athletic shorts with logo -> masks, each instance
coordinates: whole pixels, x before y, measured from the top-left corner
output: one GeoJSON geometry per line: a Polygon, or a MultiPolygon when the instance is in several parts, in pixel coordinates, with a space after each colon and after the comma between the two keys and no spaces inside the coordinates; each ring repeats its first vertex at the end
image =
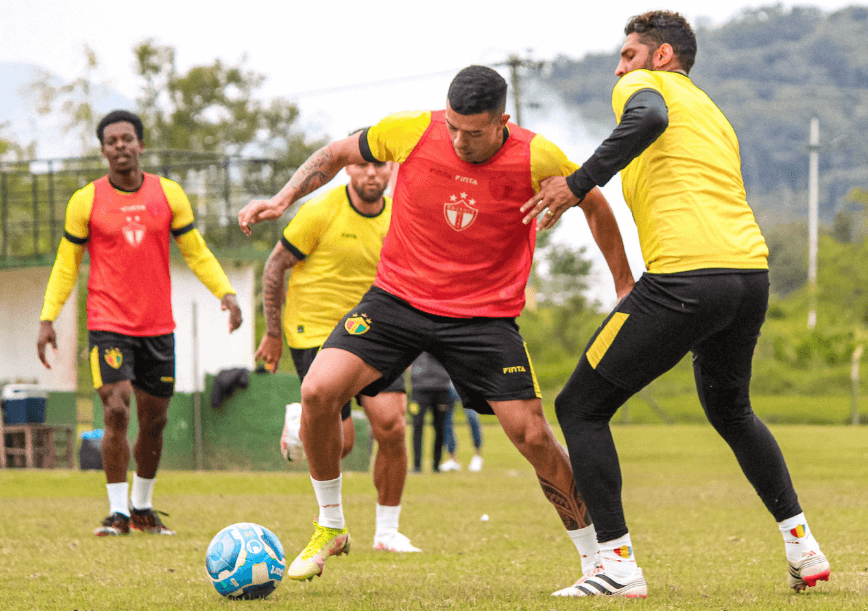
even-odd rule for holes
{"type": "Polygon", "coordinates": [[[433,315],[414,308],[406,302],[377,287],[372,287],[363,297],[361,302],[340,321],[324,344],[324,348],[340,348],[356,355],[380,372],[382,377],[361,391],[364,395],[374,395],[402,375],[421,352],[429,352],[444,366],[460,395],[464,406],[485,414],[493,413],[488,401],[530,400],[541,396],[526,346],[514,318],[455,318],[433,315]]]}
{"type": "Polygon", "coordinates": [[[718,388],[747,388],[750,383],[752,358],[768,304],[769,286],[768,272],[764,270],[712,269],[669,274],[643,274],[632,290],[603,323],[591,339],[580,363],[581,368],[585,361],[608,381],[625,390],[636,392],[673,367],[689,352],[693,352],[694,369],[701,372],[706,382],[718,388]]]}
{"type": "Polygon", "coordinates": [[[158,397],[171,397],[174,391],[175,379],[175,345],[174,334],[142,337],[131,336],[109,331],[91,330],[89,334],[89,350],[91,371],[95,389],[100,389],[103,385],[129,380],[136,388],[158,397]]]}
{"type": "MultiPolygon", "coordinates": [[[[316,355],[322,347],[312,347],[314,348],[300,349],[289,348],[299,379],[303,381],[316,355]]],[[[384,393],[393,392],[397,392],[406,393],[406,388],[405,381],[403,376],[399,376],[392,384],[380,391],[384,393]]],[[[342,420],[346,420],[351,417],[351,401],[348,401],[343,407],[341,413],[342,420]]],[[[356,395],[356,399],[360,404],[360,397],[356,395]]]]}

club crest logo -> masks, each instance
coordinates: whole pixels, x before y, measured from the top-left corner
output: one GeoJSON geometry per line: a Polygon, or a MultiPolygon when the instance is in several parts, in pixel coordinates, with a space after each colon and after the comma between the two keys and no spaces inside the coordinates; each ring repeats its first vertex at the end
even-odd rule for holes
{"type": "Polygon", "coordinates": [[[460,197],[455,195],[450,196],[451,202],[444,204],[444,211],[445,217],[449,225],[457,231],[462,231],[472,225],[478,214],[478,209],[474,207],[476,201],[472,199],[467,200],[467,193],[461,193],[460,197]]]}
{"type": "Polygon", "coordinates": [[[140,245],[143,240],[146,231],[146,227],[138,222],[140,219],[139,215],[134,217],[127,217],[128,224],[123,227],[122,231],[126,240],[131,246],[136,247],[140,245]]]}
{"type": "Polygon", "coordinates": [[[790,530],[791,535],[798,538],[805,537],[806,533],[805,525],[802,524],[790,530]]]}
{"type": "Polygon", "coordinates": [[[516,190],[517,182],[508,174],[501,172],[491,177],[489,184],[489,190],[493,198],[498,201],[502,201],[508,198],[516,190]]]}
{"type": "Polygon", "coordinates": [[[123,359],[122,354],[120,350],[116,348],[110,348],[105,351],[104,358],[107,364],[114,369],[119,369],[122,364],[123,359]]]}
{"type": "Polygon", "coordinates": [[[345,321],[344,326],[347,332],[352,335],[361,335],[367,332],[371,327],[371,322],[366,315],[363,314],[359,315],[355,315],[350,317],[345,321]]]}

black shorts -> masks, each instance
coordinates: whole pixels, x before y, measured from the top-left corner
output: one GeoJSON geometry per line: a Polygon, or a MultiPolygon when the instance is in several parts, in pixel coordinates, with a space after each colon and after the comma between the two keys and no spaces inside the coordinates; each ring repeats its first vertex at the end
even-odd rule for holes
{"type": "Polygon", "coordinates": [[[352,309],[333,330],[323,347],[339,348],[355,354],[380,372],[384,376],[362,390],[362,394],[373,395],[402,375],[422,351],[430,353],[444,366],[458,391],[464,405],[481,413],[493,414],[488,402],[540,398],[541,394],[524,341],[514,318],[453,318],[429,314],[412,307],[406,302],[377,287],[372,287],[357,306],[352,309]]]}
{"type": "Polygon", "coordinates": [[[673,367],[689,352],[694,352],[694,366],[700,368],[706,381],[720,388],[735,388],[749,385],[753,353],[768,308],[769,280],[767,271],[703,270],[704,273],[644,274],[627,297],[618,305],[592,337],[582,358],[603,377],[622,389],[635,393],[673,367]]]}
{"type": "Polygon", "coordinates": [[[103,385],[127,380],[131,381],[134,387],[158,397],[171,397],[174,391],[175,377],[175,345],[174,334],[140,337],[126,335],[108,331],[92,330],[88,333],[89,343],[90,365],[95,389],[99,390],[103,385]]]}
{"type": "MultiPolygon", "coordinates": [[[[299,378],[303,381],[316,355],[319,351],[321,347],[313,347],[315,348],[299,349],[290,348],[291,355],[299,378]]],[[[379,392],[406,392],[405,380],[403,376],[399,376],[392,384],[379,392]]],[[[343,407],[341,412],[342,420],[346,420],[351,417],[351,402],[348,401],[343,407]]],[[[355,398],[359,403],[359,396],[355,398]]]]}

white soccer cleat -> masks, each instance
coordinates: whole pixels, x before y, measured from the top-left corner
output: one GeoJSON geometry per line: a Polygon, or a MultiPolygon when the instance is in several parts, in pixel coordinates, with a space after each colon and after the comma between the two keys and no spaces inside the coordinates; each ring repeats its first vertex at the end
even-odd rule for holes
{"type": "Polygon", "coordinates": [[[293,462],[306,460],[306,456],[302,442],[300,438],[300,424],[302,408],[301,404],[296,402],[286,405],[285,423],[280,442],[281,453],[287,461],[293,462]]]}
{"type": "Polygon", "coordinates": [[[402,534],[396,532],[389,535],[375,537],[373,548],[376,551],[383,551],[401,553],[406,553],[421,552],[422,550],[413,546],[408,538],[402,534]]]}
{"type": "Polygon", "coordinates": [[[606,574],[603,568],[599,567],[584,575],[573,585],[553,593],[552,596],[571,597],[610,596],[622,596],[626,598],[647,598],[647,587],[642,569],[638,568],[632,578],[623,583],[613,579],[606,574]]]}
{"type": "Polygon", "coordinates": [[[452,471],[461,471],[461,465],[454,459],[450,458],[450,459],[442,463],[439,468],[439,471],[443,472],[452,471]]]}
{"type": "Polygon", "coordinates": [[[803,554],[797,563],[790,562],[788,579],[790,587],[797,592],[804,590],[809,587],[814,587],[817,581],[828,581],[831,572],[829,562],[823,553],[819,551],[811,551],[803,554]]]}
{"type": "Polygon", "coordinates": [[[483,464],[483,458],[479,455],[474,455],[471,460],[468,467],[469,471],[474,472],[480,472],[483,464]]]}

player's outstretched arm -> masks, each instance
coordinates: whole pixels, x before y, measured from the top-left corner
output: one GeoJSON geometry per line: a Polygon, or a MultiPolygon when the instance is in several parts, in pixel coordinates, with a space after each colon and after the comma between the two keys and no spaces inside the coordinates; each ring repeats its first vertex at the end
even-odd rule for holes
{"type": "Polygon", "coordinates": [[[307,159],[278,193],[268,200],[251,200],[239,213],[239,226],[246,235],[253,234],[249,226],[263,221],[276,219],[297,200],[329,182],[344,166],[364,162],[359,146],[360,133],[358,132],[349,137],[330,144],[320,149],[307,159]]]}
{"type": "Polygon", "coordinates": [[[614,280],[618,300],[623,299],[632,289],[635,282],[625,251],[622,237],[617,222],[609,204],[600,189],[595,187],[583,199],[579,206],[583,211],[594,239],[603,254],[614,280]]]}

